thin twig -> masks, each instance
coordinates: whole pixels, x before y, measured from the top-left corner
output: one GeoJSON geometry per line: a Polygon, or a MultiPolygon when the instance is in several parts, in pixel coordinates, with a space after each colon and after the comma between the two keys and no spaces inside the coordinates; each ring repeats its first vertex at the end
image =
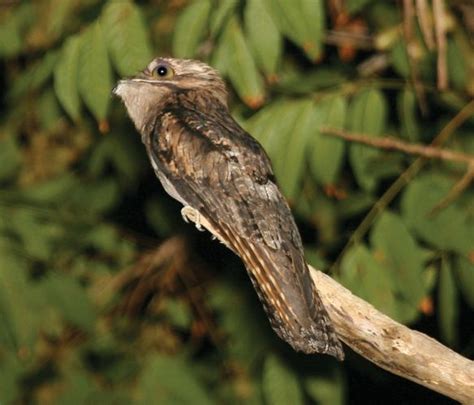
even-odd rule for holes
{"type": "MultiPolygon", "coordinates": [[[[407,88],[407,81],[403,79],[392,79],[370,78],[365,78],[347,82],[339,83],[320,90],[313,95],[315,101],[318,102],[326,98],[334,97],[335,95],[348,96],[355,94],[365,88],[374,88],[386,90],[398,90],[407,88]]],[[[425,83],[420,83],[424,91],[431,93],[435,93],[439,91],[435,86],[425,83]]],[[[451,94],[456,94],[455,92],[451,92],[451,94]]]]}
{"type": "Polygon", "coordinates": [[[324,41],[327,45],[345,46],[349,45],[356,48],[364,50],[372,50],[374,47],[374,41],[372,37],[368,35],[340,30],[328,30],[325,36],[324,41]]]}
{"type": "Polygon", "coordinates": [[[434,215],[440,211],[444,209],[451,203],[471,184],[474,179],[474,164],[469,164],[468,169],[460,180],[454,184],[448,193],[445,198],[444,198],[431,210],[430,215],[434,215]]]}
{"type": "Polygon", "coordinates": [[[371,56],[365,60],[357,66],[357,71],[361,77],[368,77],[376,74],[387,69],[387,67],[391,64],[391,60],[388,54],[384,53],[379,53],[371,56]]]}
{"type": "MultiPolygon", "coordinates": [[[[363,220],[354,231],[331,268],[331,272],[335,272],[339,266],[340,262],[350,247],[359,242],[370,228],[373,222],[386,208],[398,194],[411,180],[419,171],[424,165],[427,159],[423,157],[419,157],[407,168],[383,194],[372,207],[363,220]]],[[[459,127],[470,117],[474,114],[474,99],[458,112],[458,114],[451,119],[440,132],[431,143],[431,146],[440,146],[445,143],[455,130],[459,127]]]]}
{"type": "Polygon", "coordinates": [[[435,43],[434,38],[432,27],[432,19],[430,15],[430,11],[426,0],[416,0],[416,7],[417,17],[420,27],[423,38],[427,47],[431,51],[433,51],[435,47],[435,43]]]}
{"type": "Polygon", "coordinates": [[[444,5],[443,0],[433,0],[433,8],[435,27],[436,39],[438,52],[437,65],[437,85],[439,90],[446,90],[448,87],[447,62],[446,30],[445,23],[446,15],[444,9],[444,5]]]}
{"type": "Polygon", "coordinates": [[[413,19],[415,15],[415,12],[413,4],[413,0],[403,0],[403,10],[404,14],[403,23],[405,38],[407,41],[407,43],[412,41],[413,39],[413,19]]]}
{"type": "Polygon", "coordinates": [[[387,136],[374,138],[364,134],[350,132],[340,129],[322,127],[319,132],[344,139],[348,141],[361,143],[372,147],[389,150],[396,150],[411,154],[433,159],[438,159],[464,163],[469,165],[474,164],[474,155],[470,155],[464,153],[440,148],[435,146],[409,143],[407,143],[391,136],[387,136]]]}
{"type": "Polygon", "coordinates": [[[419,73],[417,65],[417,53],[418,44],[415,37],[414,32],[413,24],[415,13],[413,2],[413,0],[403,0],[403,32],[404,34],[411,79],[415,92],[420,110],[423,115],[426,115],[428,110],[425,93],[422,85],[419,79],[419,73]]]}
{"type": "MultiPolygon", "coordinates": [[[[202,321],[208,333],[210,339],[218,351],[222,353],[222,340],[217,331],[217,328],[209,313],[202,304],[202,297],[204,294],[204,290],[201,285],[197,282],[195,275],[191,271],[178,269],[178,276],[181,280],[187,292],[187,295],[192,305],[195,309],[199,317],[202,321]]],[[[225,363],[223,367],[227,367],[225,363]]]]}

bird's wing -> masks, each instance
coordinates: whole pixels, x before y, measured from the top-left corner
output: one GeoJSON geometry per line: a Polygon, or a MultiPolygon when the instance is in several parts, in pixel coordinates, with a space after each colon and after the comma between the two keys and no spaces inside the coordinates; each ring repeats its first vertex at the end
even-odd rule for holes
{"type": "Polygon", "coordinates": [[[192,200],[184,199],[194,208],[208,210],[211,215],[219,214],[220,218],[229,219],[239,234],[255,242],[261,239],[271,248],[280,249],[282,240],[290,240],[298,249],[302,249],[301,241],[287,204],[273,180],[271,164],[263,148],[234,121],[230,116],[217,122],[193,110],[180,108],[166,111],[161,120],[161,128],[157,130],[160,135],[153,138],[151,153],[159,157],[157,163],[162,165],[163,170],[174,184],[183,181],[189,189],[194,191],[192,198],[197,195],[204,199],[199,206],[194,206],[192,200]]]}
{"type": "Polygon", "coordinates": [[[182,201],[196,210],[210,223],[227,245],[241,257],[246,266],[253,283],[277,333],[298,350],[309,352],[326,352],[340,357],[341,350],[329,319],[310,278],[304,259],[300,236],[287,203],[274,182],[269,159],[259,144],[236,124],[229,115],[218,122],[193,110],[181,108],[165,110],[149,143],[148,150],[153,162],[172,185],[182,201]]]}

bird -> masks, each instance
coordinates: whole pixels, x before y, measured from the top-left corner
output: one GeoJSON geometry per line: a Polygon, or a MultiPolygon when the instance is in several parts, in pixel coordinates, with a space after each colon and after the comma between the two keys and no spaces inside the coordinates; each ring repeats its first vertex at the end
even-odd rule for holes
{"type": "Polygon", "coordinates": [[[302,240],[289,206],[277,184],[269,157],[261,145],[236,122],[229,111],[227,87],[217,70],[199,60],[158,57],[150,62],[146,68],[135,76],[119,80],[113,92],[123,103],[141,138],[154,171],[166,192],[183,205],[182,214],[185,220],[191,219],[199,229],[205,223],[208,230],[231,250],[240,257],[276,334],[298,352],[328,354],[340,360],[344,358],[343,348],[310,274],[304,256],[302,240]]]}

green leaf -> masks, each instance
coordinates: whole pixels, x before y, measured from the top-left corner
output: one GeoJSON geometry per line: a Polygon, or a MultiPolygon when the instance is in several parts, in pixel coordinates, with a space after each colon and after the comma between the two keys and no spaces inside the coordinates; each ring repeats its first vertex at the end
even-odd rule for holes
{"type": "Polygon", "coordinates": [[[304,404],[303,397],[299,381],[295,375],[279,358],[274,355],[268,355],[265,361],[263,372],[263,390],[266,403],[274,405],[286,405],[291,404],[293,405],[304,404]]]}
{"type": "Polygon", "coordinates": [[[11,180],[17,173],[21,163],[21,154],[19,146],[17,141],[14,135],[7,133],[1,133],[0,138],[0,182],[11,180]]]}
{"type": "Polygon", "coordinates": [[[345,5],[349,14],[355,14],[363,10],[367,5],[373,1],[374,0],[348,0],[345,5]]]}
{"type": "Polygon", "coordinates": [[[340,368],[336,368],[333,376],[320,376],[310,377],[305,380],[304,386],[310,397],[319,405],[343,405],[347,403],[344,380],[340,368]]]}
{"type": "Polygon", "coordinates": [[[192,319],[192,315],[188,306],[184,301],[176,299],[166,299],[163,303],[164,309],[164,313],[167,318],[172,325],[176,327],[184,329],[189,328],[192,319]]]}
{"type": "Polygon", "coordinates": [[[373,195],[363,192],[350,193],[347,198],[342,200],[338,202],[338,211],[342,218],[350,218],[359,215],[368,210],[372,207],[376,200],[373,195]]]}
{"type": "Polygon", "coordinates": [[[321,57],[325,15],[322,0],[296,0],[292,1],[284,0],[266,0],[267,9],[270,11],[280,31],[282,32],[302,49],[311,60],[316,61],[321,57]]]}
{"type": "Polygon", "coordinates": [[[228,338],[228,351],[233,358],[238,358],[240,363],[246,366],[251,367],[263,353],[269,344],[268,340],[276,338],[267,321],[265,315],[262,310],[255,311],[255,301],[256,297],[249,295],[255,292],[247,290],[250,294],[245,294],[243,290],[235,288],[237,280],[233,279],[229,280],[220,280],[220,283],[213,286],[209,294],[210,300],[210,304],[219,316],[220,323],[228,338]],[[245,324],[245,328],[241,327],[245,324]]]}
{"type": "Polygon", "coordinates": [[[105,41],[99,21],[93,24],[82,34],[78,76],[79,80],[79,91],[85,104],[98,121],[105,120],[111,96],[111,90],[112,84],[110,63],[107,52],[105,41]]]}
{"type": "Polygon", "coordinates": [[[217,69],[221,75],[228,75],[229,70],[231,67],[231,49],[225,35],[221,35],[216,45],[215,51],[212,53],[211,60],[211,65],[217,69]]]}
{"type": "Polygon", "coordinates": [[[44,90],[38,98],[38,109],[39,121],[41,128],[47,131],[51,131],[58,128],[60,121],[63,117],[63,113],[58,102],[58,100],[52,88],[49,88],[44,90]]]}
{"type": "Polygon", "coordinates": [[[467,257],[474,249],[473,219],[468,217],[467,212],[456,202],[441,210],[432,211],[448,194],[453,184],[451,180],[446,177],[432,173],[414,179],[408,186],[402,197],[402,210],[405,221],[416,233],[423,240],[441,249],[451,250],[467,257]]]}
{"type": "Polygon", "coordinates": [[[306,137],[310,135],[309,128],[307,133],[301,132],[307,129],[307,124],[300,122],[298,124],[298,119],[304,111],[304,106],[312,103],[292,102],[285,101],[273,103],[256,114],[248,124],[247,127],[250,132],[262,145],[272,161],[275,175],[284,193],[288,196],[292,193],[298,191],[304,163],[304,149],[307,139],[306,137]],[[288,159],[290,148],[292,156],[298,155],[297,161],[288,159]],[[299,126],[299,133],[294,131],[299,124],[305,124],[299,126]],[[287,173],[287,169],[292,164],[291,173],[287,173]],[[293,139],[294,145],[289,146],[293,139]]]}
{"type": "Polygon", "coordinates": [[[12,404],[16,402],[15,400],[22,390],[21,383],[22,378],[25,371],[23,366],[17,357],[17,355],[11,352],[6,352],[2,350],[2,354],[0,357],[0,404],[12,404]]]}
{"type": "Polygon", "coordinates": [[[301,71],[284,65],[285,70],[282,74],[280,79],[275,86],[280,92],[287,94],[304,95],[309,93],[313,93],[321,89],[327,89],[342,84],[348,80],[347,76],[339,69],[334,67],[332,69],[320,67],[316,70],[311,71],[301,71]]]}
{"type": "Polygon", "coordinates": [[[79,283],[70,276],[67,276],[60,273],[53,273],[40,283],[39,287],[41,290],[42,294],[55,309],[62,314],[63,318],[68,322],[88,332],[93,332],[95,327],[96,313],[94,308],[86,293],[85,289],[79,285],[79,283]]]}
{"type": "Polygon", "coordinates": [[[466,87],[468,76],[468,70],[467,66],[466,57],[462,52],[458,45],[457,41],[453,40],[449,40],[447,50],[447,59],[449,80],[453,85],[454,89],[462,90],[466,87]]]}
{"type": "Polygon", "coordinates": [[[89,229],[86,235],[84,235],[81,242],[85,243],[87,246],[91,246],[103,252],[115,253],[118,247],[120,247],[120,241],[119,237],[117,233],[117,229],[111,225],[103,223],[89,229]]]}
{"type": "Polygon", "coordinates": [[[17,79],[11,84],[9,95],[14,99],[29,93],[44,86],[50,78],[54,71],[54,69],[58,59],[58,52],[54,50],[50,50],[37,62],[33,64],[17,79]]]}
{"type": "Polygon", "coordinates": [[[315,113],[313,101],[307,100],[304,101],[295,103],[294,107],[297,112],[297,116],[295,120],[291,120],[292,113],[284,114],[283,119],[289,120],[289,133],[284,132],[285,128],[276,128],[276,132],[281,131],[279,136],[283,137],[276,152],[274,161],[279,162],[278,165],[277,179],[283,192],[289,200],[296,198],[301,186],[301,181],[304,175],[305,153],[309,139],[315,128],[315,113]]]}
{"type": "Polygon", "coordinates": [[[0,343],[14,352],[21,350],[30,355],[41,325],[43,321],[40,310],[40,302],[31,282],[27,276],[27,262],[12,252],[11,246],[7,245],[4,240],[0,239],[0,343]]]}
{"type": "Polygon", "coordinates": [[[175,25],[172,48],[174,56],[182,58],[195,56],[199,45],[205,36],[208,23],[208,18],[211,7],[211,2],[208,0],[198,0],[190,4],[180,15],[175,25]]]}
{"type": "Polygon", "coordinates": [[[306,136],[300,131],[307,128],[305,123],[303,127],[298,120],[304,110],[304,103],[300,102],[289,102],[288,101],[271,104],[259,113],[263,118],[260,125],[256,126],[252,133],[262,144],[273,163],[273,168],[277,181],[281,187],[283,192],[287,197],[291,197],[291,193],[296,193],[299,187],[302,173],[305,139],[301,139],[301,135],[306,136]],[[299,161],[287,160],[292,137],[297,142],[291,147],[293,156],[300,154],[299,161]],[[291,175],[286,172],[288,166],[294,164],[291,175]],[[299,124],[300,133],[295,133],[295,129],[299,124]],[[294,174],[297,177],[290,177],[294,174]]]}
{"type": "Polygon", "coordinates": [[[25,41],[25,33],[38,19],[38,2],[21,2],[14,5],[14,7],[6,7],[0,17],[0,56],[7,58],[11,58],[17,55],[25,49],[27,45],[27,41],[25,41]]]}
{"type": "Polygon", "coordinates": [[[226,23],[228,19],[234,12],[238,4],[238,0],[220,0],[215,6],[211,12],[210,25],[210,29],[211,37],[215,37],[226,23]]]}
{"type": "Polygon", "coordinates": [[[176,224],[173,220],[173,214],[167,205],[165,201],[161,198],[153,198],[146,201],[145,211],[147,222],[153,229],[157,234],[164,237],[171,236],[174,232],[176,228],[176,224]]]}
{"type": "Polygon", "coordinates": [[[21,196],[27,200],[32,202],[41,204],[46,203],[63,202],[78,185],[78,179],[69,173],[65,173],[62,175],[47,181],[35,184],[26,189],[21,191],[21,196]]]}
{"type": "Polygon", "coordinates": [[[109,1],[103,11],[101,17],[101,23],[109,52],[114,66],[120,75],[124,76],[136,74],[138,70],[143,70],[153,57],[151,43],[148,35],[148,31],[141,14],[140,8],[130,1],[126,0],[120,1],[109,1]]]}
{"type": "Polygon", "coordinates": [[[19,53],[23,49],[23,44],[19,26],[16,18],[10,14],[4,14],[0,24],[0,55],[4,57],[12,57],[19,53]]]}
{"type": "Polygon", "coordinates": [[[87,215],[97,215],[106,212],[116,206],[119,200],[120,196],[118,184],[115,179],[106,179],[94,182],[87,182],[83,181],[80,188],[74,189],[68,199],[67,203],[72,205],[76,209],[87,215]]]}
{"type": "Polygon", "coordinates": [[[12,230],[16,234],[17,238],[21,241],[25,250],[30,257],[35,259],[46,260],[50,259],[53,252],[53,239],[58,236],[58,229],[56,225],[47,218],[43,217],[41,212],[29,207],[20,207],[14,210],[8,220],[12,230]]]}
{"type": "Polygon", "coordinates": [[[323,271],[329,267],[329,263],[328,262],[316,248],[309,246],[305,246],[304,250],[305,254],[305,258],[307,262],[308,263],[315,268],[319,270],[323,271]]]}
{"type": "Polygon", "coordinates": [[[424,258],[423,253],[399,216],[389,211],[385,211],[379,218],[372,230],[371,235],[371,244],[375,252],[375,256],[380,264],[383,265],[385,271],[390,272],[394,285],[397,285],[397,300],[400,311],[399,319],[404,323],[413,321],[418,312],[421,301],[426,294],[426,288],[424,284],[423,269],[424,271],[424,258]]]}
{"type": "Polygon", "coordinates": [[[441,265],[438,294],[439,310],[439,324],[441,335],[446,342],[451,346],[455,346],[457,341],[457,327],[459,314],[458,301],[458,295],[451,265],[447,259],[443,259],[441,265]]]}
{"type": "Polygon", "coordinates": [[[392,47],[391,52],[391,59],[394,69],[398,74],[404,78],[408,78],[410,75],[410,68],[408,56],[406,48],[404,42],[400,40],[392,47]]]}
{"type": "Polygon", "coordinates": [[[88,163],[90,173],[96,177],[103,175],[112,167],[117,173],[116,177],[120,184],[124,184],[130,186],[135,186],[141,171],[148,165],[142,145],[137,142],[135,138],[125,131],[117,132],[112,136],[103,137],[96,145],[92,153],[88,163]]]}
{"type": "MultiPolygon", "coordinates": [[[[342,167],[345,145],[343,140],[326,135],[316,130],[309,143],[311,151],[310,163],[310,167],[315,178],[323,185],[332,184],[336,182],[342,167]]],[[[347,103],[345,98],[339,96],[316,105],[316,110],[319,111],[320,122],[315,125],[315,129],[325,126],[337,129],[344,128],[347,111],[347,103]]]]}
{"type": "Polygon", "coordinates": [[[356,245],[349,250],[344,256],[341,263],[341,272],[340,279],[341,283],[353,292],[353,293],[369,302],[381,311],[391,317],[398,319],[398,309],[395,300],[395,288],[391,274],[379,263],[371,252],[363,245],[356,245]]]}
{"type": "Polygon", "coordinates": [[[306,53],[314,62],[321,58],[323,47],[323,39],[325,28],[325,20],[326,18],[324,6],[324,0],[301,0],[301,9],[303,13],[303,18],[306,25],[307,35],[307,39],[303,44],[303,48],[306,53]]]}
{"type": "Polygon", "coordinates": [[[232,18],[227,25],[221,40],[226,48],[226,54],[230,59],[227,63],[227,72],[237,92],[242,100],[248,105],[253,108],[257,108],[263,103],[265,95],[262,78],[258,72],[253,58],[240,26],[236,18],[232,18]]]}
{"type": "Polygon", "coordinates": [[[63,389],[62,391],[56,399],[55,404],[81,404],[92,403],[91,398],[98,392],[94,382],[84,371],[73,369],[68,372],[66,376],[66,389],[63,389]]]}
{"type": "Polygon", "coordinates": [[[170,357],[155,355],[148,362],[138,383],[139,391],[139,404],[165,403],[179,405],[181,404],[185,405],[189,404],[204,405],[213,403],[208,394],[194,373],[189,362],[176,356],[170,357]]]}
{"type": "Polygon", "coordinates": [[[456,276],[457,281],[457,285],[463,296],[465,300],[472,309],[474,309],[474,263],[463,257],[459,256],[456,261],[453,269],[456,276]]]}
{"type": "Polygon", "coordinates": [[[266,151],[269,155],[273,163],[275,172],[278,178],[283,168],[283,162],[278,159],[278,153],[286,148],[293,127],[300,112],[300,107],[298,103],[285,101],[273,103],[259,112],[258,115],[262,117],[258,124],[253,128],[251,133],[263,146],[266,151]]]}
{"type": "Polygon", "coordinates": [[[60,1],[56,0],[51,2],[51,6],[48,8],[48,12],[45,18],[47,19],[46,32],[44,33],[50,40],[54,40],[60,37],[63,32],[68,28],[68,23],[74,12],[75,6],[76,5],[74,0],[70,0],[60,1]]]}
{"type": "Polygon", "coordinates": [[[340,237],[340,232],[338,228],[339,221],[336,208],[333,202],[319,189],[313,186],[311,181],[303,182],[302,192],[297,196],[293,206],[296,213],[303,218],[307,219],[314,226],[318,228],[318,242],[324,245],[334,243],[339,243],[340,237]]]}
{"type": "MultiPolygon", "coordinates": [[[[387,107],[385,98],[379,90],[375,89],[370,89],[362,92],[356,95],[351,103],[349,111],[349,127],[352,131],[374,137],[382,135],[385,130],[387,115],[387,107]]],[[[379,175],[371,166],[371,164],[381,158],[381,152],[368,146],[354,143],[350,145],[349,155],[350,161],[356,179],[360,186],[366,190],[371,191],[375,188],[379,175]]]]}
{"type": "Polygon", "coordinates": [[[274,102],[263,108],[256,113],[251,116],[247,121],[242,123],[243,127],[255,138],[264,146],[268,154],[268,151],[266,143],[268,131],[267,130],[274,121],[274,117],[278,117],[278,113],[282,108],[282,102],[274,102]]]}
{"type": "Polygon", "coordinates": [[[413,90],[405,88],[398,94],[397,99],[397,106],[399,118],[401,125],[401,133],[405,139],[407,139],[413,142],[419,141],[419,137],[420,131],[416,112],[417,110],[417,105],[416,96],[413,90]]]}
{"type": "Polygon", "coordinates": [[[268,12],[262,0],[249,0],[246,5],[244,15],[246,36],[250,46],[256,59],[257,64],[270,79],[274,79],[281,60],[282,46],[282,38],[271,16],[268,12]]]}

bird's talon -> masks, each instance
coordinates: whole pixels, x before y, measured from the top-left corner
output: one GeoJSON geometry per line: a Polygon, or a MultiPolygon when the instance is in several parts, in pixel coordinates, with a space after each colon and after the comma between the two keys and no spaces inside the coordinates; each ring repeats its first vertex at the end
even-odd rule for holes
{"type": "Polygon", "coordinates": [[[186,223],[193,222],[198,230],[201,231],[206,230],[202,227],[201,222],[201,217],[200,212],[189,206],[186,206],[182,208],[181,213],[183,219],[186,223]]]}

